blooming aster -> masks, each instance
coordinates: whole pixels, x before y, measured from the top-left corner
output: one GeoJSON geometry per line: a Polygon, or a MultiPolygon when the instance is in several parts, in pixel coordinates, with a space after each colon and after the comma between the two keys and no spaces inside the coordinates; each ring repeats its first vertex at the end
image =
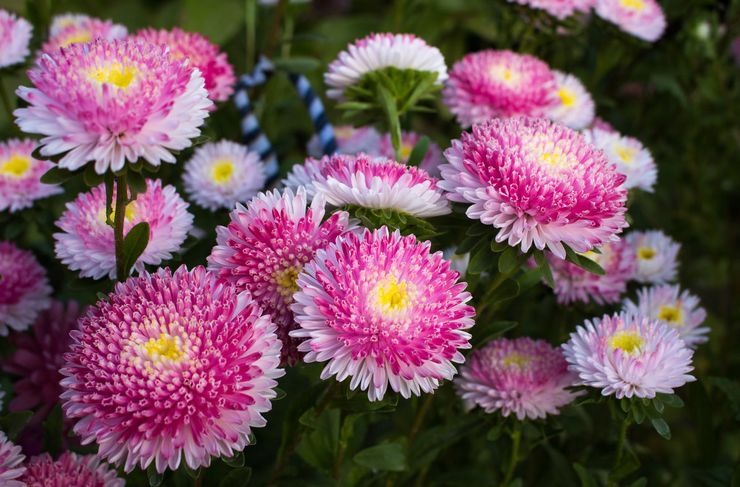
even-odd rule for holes
{"type": "Polygon", "coordinates": [[[653,398],[657,393],[672,394],[676,388],[696,379],[688,374],[693,370],[692,363],[693,351],[687,347],[675,329],[660,321],[624,313],[584,321],[584,325],[577,327],[576,332],[570,334],[570,340],[562,346],[570,370],[578,374],[580,384],[602,389],[602,395],[607,396],[613,394],[619,399],[624,397],[653,398]]]}
{"type": "Polygon", "coordinates": [[[410,34],[375,33],[348,45],[347,49],[339,53],[338,57],[328,66],[328,71],[324,76],[325,83],[331,88],[327,92],[327,96],[334,99],[342,99],[345,89],[359,83],[363,76],[370,72],[392,67],[401,70],[408,70],[437,73],[436,84],[442,84],[447,78],[447,68],[443,57],[438,48],[429,45],[422,39],[410,34]]]}
{"type": "Polygon", "coordinates": [[[596,0],[595,11],[598,16],[617,25],[622,30],[636,37],[649,42],[654,42],[661,37],[666,27],[666,19],[662,9],[656,0],[596,0]]]}
{"type": "Polygon", "coordinates": [[[27,468],[21,480],[29,487],[125,487],[125,481],[117,477],[116,471],[101,463],[95,455],[80,455],[70,452],[64,452],[55,462],[48,453],[31,458],[27,464],[27,468]]]}
{"type": "Polygon", "coordinates": [[[546,117],[554,121],[559,122],[575,130],[581,130],[591,125],[594,120],[595,114],[595,107],[594,102],[590,94],[578,78],[572,75],[558,71],[554,71],[556,88],[556,100],[546,111],[546,117]]]}
{"type": "Polygon", "coordinates": [[[202,73],[209,98],[214,101],[223,101],[228,99],[234,91],[235,77],[233,67],[229,62],[226,54],[219,51],[219,47],[211,42],[200,33],[186,32],[176,27],[169,31],[163,29],[157,30],[150,28],[139,31],[133,38],[168,47],[172,56],[178,60],[186,59],[202,73]]]}
{"type": "MultiPolygon", "coordinates": [[[[334,126],[334,135],[336,140],[338,152],[344,154],[355,154],[361,152],[375,154],[379,152],[380,142],[381,136],[373,126],[365,126],[356,128],[350,125],[341,125],[339,126],[334,126]]],[[[318,136],[314,134],[308,143],[307,151],[310,156],[320,158],[323,154],[318,136]]]]}
{"type": "Polygon", "coordinates": [[[453,66],[447,86],[443,92],[444,102],[463,127],[469,127],[496,117],[509,117],[517,115],[542,116],[552,104],[557,102],[555,94],[557,90],[555,76],[547,64],[535,57],[506,50],[486,50],[467,55],[453,66]]]}
{"type": "Polygon", "coordinates": [[[582,135],[562,125],[539,119],[515,117],[508,119],[496,119],[474,126],[471,133],[464,132],[460,140],[454,140],[445,155],[449,163],[441,166],[442,180],[438,185],[448,192],[449,200],[472,204],[467,211],[468,216],[499,229],[495,239],[528,251],[532,245],[541,250],[547,247],[558,257],[565,258],[564,243],[578,252],[585,252],[608,241],[618,240],[617,233],[628,225],[624,217],[627,192],[622,186],[625,176],[617,173],[601,151],[588,144],[582,135]]]}
{"type": "Polygon", "coordinates": [[[237,202],[243,202],[248,200],[264,187],[266,180],[265,164],[261,162],[257,153],[249,151],[246,146],[225,140],[215,143],[208,143],[201,146],[196,150],[194,155],[185,165],[185,171],[183,178],[185,189],[189,196],[200,206],[214,211],[220,208],[232,209],[237,202]]]}
{"type": "Polygon", "coordinates": [[[635,138],[624,136],[616,132],[610,132],[598,129],[593,129],[585,132],[587,139],[596,147],[604,151],[609,161],[616,165],[618,172],[625,174],[626,178],[624,185],[625,189],[638,188],[652,193],[657,177],[657,168],[650,151],[646,148],[635,138]]]}
{"type": "Polygon", "coordinates": [[[633,231],[626,235],[626,240],[633,247],[637,260],[635,279],[639,282],[645,283],[660,284],[676,280],[678,261],[677,257],[681,245],[658,229],[648,231],[633,231]]]}
{"type": "Polygon", "coordinates": [[[570,16],[577,12],[588,13],[593,6],[596,0],[507,0],[511,3],[516,3],[527,6],[534,9],[544,10],[549,14],[561,20],[570,16]]]}
{"type": "MultiPolygon", "coordinates": [[[[80,276],[100,279],[107,276],[111,279],[116,278],[114,230],[107,222],[105,185],[99,185],[88,192],[79,194],[75,200],[66,204],[67,208],[55,225],[63,231],[54,234],[56,256],[73,271],[80,271],[80,276]]],[[[179,250],[193,224],[193,216],[187,211],[188,205],[177,193],[173,186],[162,186],[161,180],[146,180],[146,192],[138,194],[135,200],[127,205],[125,212],[124,236],[139,222],[148,222],[150,229],[147,246],[132,268],[140,272],[144,269],[145,264],[158,265],[164,260],[171,259],[173,253],[179,250]]],[[[113,218],[115,207],[109,216],[113,218]]]]}
{"type": "Polygon", "coordinates": [[[518,420],[544,418],[548,415],[559,415],[559,408],[570,402],[580,394],[567,389],[576,379],[575,375],[568,371],[567,363],[561,350],[553,347],[544,341],[524,337],[511,340],[503,338],[492,341],[484,347],[473,352],[466,364],[461,367],[460,374],[455,380],[456,389],[469,410],[480,405],[488,414],[499,410],[504,418],[514,413],[518,420]]]}
{"type": "Polygon", "coordinates": [[[52,290],[49,284],[46,271],[39,263],[31,252],[20,249],[10,242],[0,240],[0,336],[7,336],[9,328],[20,331],[24,330],[35,320],[39,313],[51,305],[50,295],[52,290]]]}
{"type": "Polygon", "coordinates": [[[14,14],[0,8],[0,68],[4,68],[22,62],[30,54],[29,45],[32,35],[33,26],[26,20],[18,17],[14,14]]]}
{"type": "MultiPolygon", "coordinates": [[[[443,157],[440,147],[435,143],[430,141],[425,155],[418,165],[420,169],[424,170],[429,175],[436,178],[440,176],[439,167],[443,161],[443,157]]],[[[399,162],[406,164],[414,148],[422,137],[420,134],[413,132],[407,132],[403,131],[401,135],[400,151],[400,158],[399,162]]],[[[386,158],[395,159],[395,152],[392,143],[391,134],[387,133],[382,136],[379,146],[379,155],[386,158]]]]}
{"type": "Polygon", "coordinates": [[[12,213],[31,206],[35,200],[42,199],[63,192],[63,188],[57,185],[50,185],[42,183],[40,179],[43,174],[54,166],[51,162],[36,159],[31,155],[36,147],[36,142],[30,139],[11,139],[0,143],[0,211],[8,210],[12,213]]]}
{"type": "Polygon", "coordinates": [[[645,287],[638,291],[637,304],[628,299],[624,303],[624,311],[644,316],[654,320],[660,320],[676,329],[683,340],[691,348],[695,348],[699,344],[708,341],[709,327],[700,327],[706,317],[706,312],[699,304],[699,299],[687,290],[682,291],[678,285],[660,285],[651,287],[645,287]]]}
{"type": "Polygon", "coordinates": [[[27,487],[25,483],[21,482],[18,478],[27,470],[23,463],[25,457],[21,452],[21,447],[13,444],[7,437],[5,433],[0,430],[0,484],[4,487],[27,487]]]}
{"type": "Polygon", "coordinates": [[[442,257],[442,252],[430,253],[430,242],[419,243],[413,235],[402,237],[399,232],[389,233],[386,226],[372,232],[366,229],[362,235],[347,234],[325,249],[320,250],[299,276],[293,309],[300,327],[290,333],[293,338],[305,339],[298,347],[307,362],[328,362],[320,376],[323,380],[335,375],[339,382],[351,377],[350,388],[367,390],[370,401],[382,400],[388,386],[406,398],[436,389],[442,380],[452,378],[456,372],[454,364],[465,361],[460,349],[470,348],[469,335],[465,330],[473,326],[474,309],[466,304],[471,298],[464,282],[456,282],[459,276],[442,257]]]}
{"type": "Polygon", "coordinates": [[[212,103],[208,98],[202,75],[185,60],[177,60],[169,54],[168,48],[134,40],[107,41],[99,39],[87,44],[73,44],[64,49],[42,55],[28,75],[34,87],[19,87],[15,93],[31,106],[14,111],[17,123],[24,132],[43,134],[41,154],[48,156],[66,153],[58,162],[61,168],[76,170],[90,161],[95,161],[95,169],[100,175],[109,169],[119,172],[127,160],[133,163],[141,158],[158,167],[162,161],[175,163],[175,157],[170,151],[178,151],[190,147],[192,138],[196,137],[212,103]]]}
{"type": "Polygon", "coordinates": [[[99,39],[110,41],[117,39],[124,39],[128,33],[126,27],[119,24],[115,24],[109,20],[103,20],[86,16],[71,16],[63,16],[60,20],[55,19],[55,24],[52,24],[50,36],[48,40],[42,45],[42,52],[49,53],[55,52],[62,48],[78,43],[84,44],[99,39]]]}
{"type": "Polygon", "coordinates": [[[52,37],[56,35],[64,29],[70,26],[83,24],[91,19],[89,15],[74,13],[64,13],[66,14],[55,15],[52,20],[49,30],[49,36],[52,37]]]}
{"type": "Polygon", "coordinates": [[[615,242],[608,242],[599,248],[601,254],[591,251],[581,254],[585,257],[599,264],[606,273],[605,275],[594,274],[567,261],[555,257],[548,253],[547,255],[555,284],[554,290],[559,304],[567,304],[579,301],[586,303],[593,301],[600,304],[619,302],[626,289],[628,281],[634,277],[636,265],[634,251],[623,238],[615,242]]]}
{"type": "Polygon", "coordinates": [[[345,211],[336,212],[323,222],[326,207],[322,196],[315,197],[309,208],[304,188],[299,188],[295,195],[289,190],[261,193],[251,200],[245,207],[239,204],[231,214],[229,226],[217,228],[217,243],[208,259],[210,269],[216,272],[219,277],[235,285],[239,290],[247,290],[264,311],[272,316],[278,327],[278,336],[283,344],[282,361],[293,364],[298,360],[297,342],[289,337],[288,332],[297,327],[290,305],[298,287],[296,281],[298,275],[318,250],[326,247],[338,237],[354,227],[345,211]]]}
{"type": "Polygon", "coordinates": [[[271,409],[270,400],[275,397],[276,378],[284,373],[279,367],[280,343],[275,334],[275,326],[248,294],[221,281],[202,266],[189,271],[183,266],[173,273],[168,269],[161,269],[155,274],[146,273],[118,284],[108,299],[98,302],[80,321],[78,330],[71,333],[73,341],[62,370],[63,406],[67,418],[78,420],[73,428],[85,445],[95,441],[99,446],[98,456],[118,464],[123,463],[127,473],[137,465],[144,469],[153,462],[158,472],[177,469],[183,460],[191,469],[208,466],[212,456],[230,457],[247,447],[251,428],[264,426],[266,422],[261,414],[271,409]]]}
{"type": "Polygon", "coordinates": [[[73,301],[65,305],[55,300],[49,309],[40,314],[32,327],[31,333],[15,333],[10,335],[16,349],[3,364],[3,371],[21,377],[13,384],[15,396],[9,405],[10,411],[24,411],[41,406],[36,416],[39,421],[45,417],[57,403],[62,392],[59,382],[62,378],[59,370],[64,364],[63,356],[69,349],[69,332],[76,328],[77,320],[80,314],[78,305],[73,301]]]}

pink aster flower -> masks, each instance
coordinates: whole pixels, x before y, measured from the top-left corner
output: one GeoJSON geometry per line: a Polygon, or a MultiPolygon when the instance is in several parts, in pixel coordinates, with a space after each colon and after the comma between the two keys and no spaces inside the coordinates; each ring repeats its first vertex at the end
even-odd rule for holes
{"type": "Polygon", "coordinates": [[[465,330],[473,326],[474,309],[466,304],[472,296],[464,291],[466,284],[457,282],[458,275],[442,257],[442,252],[430,253],[430,242],[419,243],[413,235],[402,237],[399,232],[389,233],[386,226],[372,232],[367,230],[361,235],[347,234],[317,254],[298,277],[299,290],[295,295],[294,311],[300,328],[291,332],[292,338],[305,339],[299,346],[306,362],[328,362],[321,375],[322,380],[334,376],[339,382],[351,377],[350,389],[367,390],[370,401],[382,400],[388,386],[406,398],[436,389],[442,380],[451,379],[456,372],[454,364],[465,361],[460,349],[470,348],[469,335],[465,330]]]}
{"type": "MultiPolygon", "coordinates": [[[[443,162],[443,157],[440,147],[435,143],[430,141],[427,152],[419,164],[419,168],[423,170],[432,177],[440,177],[439,167],[443,162]]],[[[400,153],[400,162],[406,164],[414,148],[422,137],[420,134],[413,132],[407,132],[403,131],[401,136],[400,153]]],[[[391,135],[388,132],[381,137],[378,152],[380,156],[391,159],[395,159],[395,152],[392,143],[391,135]]]]}
{"type": "Polygon", "coordinates": [[[611,124],[605,120],[597,116],[595,116],[589,129],[592,130],[596,130],[596,129],[608,132],[617,132],[615,128],[611,124]]]}
{"type": "Polygon", "coordinates": [[[18,17],[14,14],[0,8],[0,68],[2,68],[23,62],[26,57],[30,54],[29,45],[32,35],[33,26],[26,20],[18,17]]]}
{"type": "Polygon", "coordinates": [[[42,183],[40,179],[43,174],[54,166],[51,162],[36,159],[31,155],[36,147],[36,142],[30,139],[11,139],[0,143],[0,211],[8,210],[12,213],[32,206],[35,200],[42,199],[63,192],[63,188],[57,185],[50,185],[42,183]]]}
{"type": "Polygon", "coordinates": [[[511,340],[505,338],[494,340],[482,348],[474,351],[466,364],[461,367],[460,374],[455,380],[456,389],[469,410],[479,405],[488,414],[499,410],[504,418],[514,413],[518,420],[544,418],[548,415],[559,415],[559,408],[569,403],[580,394],[567,389],[574,383],[576,376],[568,370],[567,364],[561,350],[553,347],[544,341],[524,337],[511,340]]]}
{"type": "Polygon", "coordinates": [[[622,30],[636,37],[649,42],[654,42],[661,37],[666,27],[666,20],[662,9],[656,0],[596,0],[595,11],[598,16],[617,25],[622,30]]]}
{"type": "MultiPolygon", "coordinates": [[[[339,153],[351,155],[362,152],[372,154],[379,153],[380,141],[381,136],[374,127],[370,126],[360,127],[356,128],[350,125],[341,125],[339,126],[334,126],[334,133],[337,144],[337,148],[339,153]]],[[[312,157],[320,158],[323,155],[318,136],[314,135],[309,141],[307,148],[308,154],[312,157]]]]}
{"type": "Polygon", "coordinates": [[[183,461],[192,469],[208,466],[212,456],[230,457],[247,446],[252,428],[266,425],[262,413],[270,410],[277,378],[284,373],[279,367],[280,343],[275,334],[275,326],[246,292],[220,281],[202,266],[189,271],[183,266],[173,273],[168,269],[161,269],[155,274],[146,273],[118,284],[108,300],[98,302],[80,321],[80,329],[72,333],[73,341],[62,370],[63,406],[66,416],[77,421],[73,429],[85,445],[95,441],[99,446],[98,456],[122,465],[127,473],[137,465],[144,469],[154,462],[157,471],[176,470],[183,461]]]}
{"type": "Polygon", "coordinates": [[[636,273],[634,278],[639,282],[645,283],[660,284],[672,281],[676,279],[678,263],[678,253],[681,245],[658,229],[649,231],[634,231],[627,234],[626,239],[633,249],[636,255],[637,261],[636,273]]]}
{"type": "Polygon", "coordinates": [[[312,176],[313,191],[325,195],[327,203],[337,207],[348,205],[355,205],[368,208],[391,209],[422,218],[447,214],[451,211],[450,206],[443,193],[438,187],[436,178],[432,178],[422,169],[405,165],[389,159],[376,159],[366,154],[358,154],[354,156],[342,155],[326,156],[319,161],[307,161],[304,174],[312,176]]]}
{"type": "Polygon", "coordinates": [[[102,20],[85,16],[65,17],[53,24],[50,37],[42,46],[42,53],[53,53],[64,47],[79,43],[84,44],[100,39],[110,41],[117,39],[124,39],[128,33],[126,27],[119,24],[115,24],[109,20],[102,20]]]}
{"type": "Polygon", "coordinates": [[[359,83],[363,76],[370,72],[392,67],[401,70],[408,70],[437,73],[436,84],[442,84],[447,78],[447,68],[443,57],[438,48],[429,45],[423,40],[411,34],[376,33],[360,39],[349,45],[345,51],[340,52],[337,58],[328,66],[328,71],[324,76],[325,83],[331,88],[326,92],[328,97],[341,100],[346,89],[359,83]]]}
{"type": "Polygon", "coordinates": [[[596,0],[507,0],[511,3],[516,3],[527,6],[534,9],[544,10],[549,14],[561,20],[573,15],[575,12],[588,13],[593,6],[596,0]]]}
{"type": "Polygon", "coordinates": [[[15,333],[10,336],[16,349],[3,364],[3,371],[20,377],[14,384],[15,398],[9,403],[9,410],[15,412],[41,407],[34,418],[34,423],[41,421],[57,403],[62,391],[59,383],[62,377],[58,370],[64,365],[63,355],[69,350],[70,331],[74,330],[80,313],[76,302],[71,302],[66,305],[55,300],[50,308],[39,316],[33,326],[30,333],[15,333]]]}
{"type": "Polygon", "coordinates": [[[322,196],[316,197],[308,208],[305,190],[300,187],[295,195],[288,188],[282,194],[278,191],[260,193],[247,204],[246,208],[239,204],[230,216],[231,220],[227,227],[217,227],[217,243],[208,259],[210,269],[216,272],[219,277],[233,284],[240,290],[247,290],[265,312],[271,315],[278,326],[278,336],[283,344],[282,361],[293,365],[298,359],[297,342],[289,337],[288,332],[297,327],[290,305],[298,288],[296,281],[298,275],[318,250],[326,247],[338,237],[354,227],[346,212],[336,212],[323,222],[326,207],[322,196]]]}
{"type": "Polygon", "coordinates": [[[594,102],[590,94],[578,78],[572,75],[558,71],[554,71],[556,83],[556,100],[546,111],[546,117],[554,121],[559,122],[575,130],[580,130],[586,128],[594,121],[595,113],[595,107],[594,102]]]}
{"type": "MultiPolygon", "coordinates": [[[[113,216],[106,214],[106,190],[103,184],[88,192],[79,194],[75,200],[67,204],[67,208],[55,225],[63,231],[54,234],[56,256],[73,271],[80,271],[80,276],[100,279],[107,276],[111,279],[116,278],[114,228],[106,221],[113,216]]],[[[171,259],[173,253],[179,250],[193,224],[193,216],[187,211],[188,205],[177,193],[173,186],[162,186],[161,180],[146,180],[147,190],[126,206],[125,214],[124,235],[139,222],[148,222],[150,227],[149,240],[145,249],[131,270],[143,271],[145,264],[158,265],[164,260],[171,259]]]]}
{"type": "Polygon", "coordinates": [[[555,102],[556,82],[554,73],[546,63],[531,55],[519,54],[509,51],[486,50],[467,55],[453,66],[447,86],[443,93],[445,103],[457,119],[459,124],[466,128],[496,117],[509,117],[517,115],[540,116],[555,102]]]}
{"type": "Polygon", "coordinates": [[[662,321],[676,329],[683,340],[691,348],[695,348],[699,344],[708,341],[709,328],[700,326],[706,318],[706,311],[700,305],[699,298],[693,295],[687,290],[682,291],[678,285],[660,285],[651,287],[645,287],[638,291],[638,296],[636,304],[629,299],[624,301],[624,311],[662,321]]]}
{"type": "Polygon", "coordinates": [[[205,37],[198,33],[186,32],[176,27],[169,31],[165,30],[145,29],[138,32],[133,38],[168,47],[173,57],[178,60],[186,59],[202,73],[209,98],[214,101],[223,101],[228,99],[234,91],[235,77],[233,67],[229,62],[226,54],[220,51],[218,46],[212,43],[205,37]]]}
{"type": "Polygon", "coordinates": [[[13,243],[0,241],[0,336],[7,336],[9,328],[18,331],[25,330],[37,317],[39,313],[51,305],[50,295],[52,290],[49,284],[46,271],[39,263],[31,252],[19,249],[13,243]]]}
{"type": "Polygon", "coordinates": [[[233,209],[236,203],[247,201],[257,194],[264,186],[266,182],[265,166],[256,152],[250,152],[246,146],[225,140],[215,143],[208,143],[198,147],[194,155],[185,165],[185,171],[183,178],[185,189],[192,200],[200,206],[213,211],[223,208],[233,209]]]}
{"type": "Polygon", "coordinates": [[[672,394],[674,389],[696,379],[689,374],[693,369],[692,363],[693,351],[687,347],[675,329],[662,322],[644,317],[623,313],[585,321],[584,325],[577,327],[576,332],[570,334],[570,340],[562,346],[571,371],[578,375],[579,384],[600,388],[604,397],[613,394],[619,399],[625,397],[654,398],[657,393],[672,394]]]}
{"type": "Polygon", "coordinates": [[[634,252],[631,247],[623,238],[615,242],[609,242],[599,248],[601,253],[590,251],[580,255],[598,263],[607,274],[603,275],[593,274],[569,262],[547,254],[555,283],[555,292],[558,303],[567,304],[579,301],[586,303],[593,301],[600,304],[619,302],[622,294],[626,292],[627,283],[634,277],[636,265],[634,252]]]}
{"type": "Polygon", "coordinates": [[[471,203],[466,215],[499,229],[495,239],[528,251],[532,245],[541,250],[547,247],[558,257],[565,258],[564,243],[578,252],[585,252],[606,242],[618,240],[617,233],[628,225],[624,217],[627,192],[622,186],[625,177],[616,172],[603,153],[587,143],[583,136],[561,125],[544,120],[515,117],[510,119],[496,119],[473,127],[472,133],[463,132],[461,140],[454,140],[445,155],[449,163],[441,166],[442,181],[438,185],[448,192],[452,201],[471,203]]]}
{"type": "Polygon", "coordinates": [[[603,150],[611,163],[615,164],[618,172],[625,174],[626,178],[623,186],[627,189],[638,188],[648,192],[652,192],[657,178],[657,167],[649,150],[643,146],[641,142],[634,138],[622,135],[617,132],[610,132],[598,129],[592,129],[584,133],[589,141],[596,147],[603,150]]]}
{"type": "Polygon", "coordinates": [[[29,487],[125,487],[125,481],[117,477],[116,471],[101,463],[95,455],[80,455],[70,452],[65,452],[54,462],[49,454],[45,454],[31,458],[27,465],[27,469],[21,480],[29,487]]]}
{"type": "Polygon", "coordinates": [[[64,13],[66,14],[55,15],[52,19],[49,31],[49,36],[52,37],[56,35],[64,29],[70,26],[78,26],[90,20],[92,18],[86,14],[70,13],[64,13]]]}
{"type": "Polygon", "coordinates": [[[86,44],[77,44],[43,55],[28,75],[34,87],[19,87],[16,93],[31,106],[14,111],[17,123],[24,132],[43,134],[41,153],[47,157],[66,153],[59,161],[59,166],[73,171],[93,160],[97,173],[102,174],[109,169],[119,172],[127,161],[132,162],[142,159],[157,167],[162,162],[175,163],[175,157],[170,151],[178,151],[190,147],[192,138],[196,137],[212,103],[207,97],[202,75],[185,60],[176,60],[166,47],[133,40],[96,41],[86,44]]]}
{"type": "Polygon", "coordinates": [[[27,469],[23,464],[25,457],[21,452],[21,447],[13,444],[7,437],[5,433],[0,430],[0,484],[4,487],[28,487],[19,479],[27,469]]]}

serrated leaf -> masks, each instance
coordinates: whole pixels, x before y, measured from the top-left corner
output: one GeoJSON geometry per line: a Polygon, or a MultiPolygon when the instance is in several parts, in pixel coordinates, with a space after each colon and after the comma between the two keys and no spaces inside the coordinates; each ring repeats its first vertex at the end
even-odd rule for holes
{"type": "Polygon", "coordinates": [[[148,244],[150,233],[150,227],[148,222],[140,222],[133,227],[124,238],[124,276],[128,276],[131,269],[144,251],[148,244]]]}
{"type": "Polygon", "coordinates": [[[421,162],[422,162],[428,151],[430,141],[428,136],[422,136],[416,144],[410,154],[406,163],[409,166],[419,166],[421,162]]]}
{"type": "Polygon", "coordinates": [[[671,434],[670,427],[664,419],[660,418],[651,418],[651,423],[656,432],[661,436],[667,440],[671,440],[671,434]]]}
{"type": "Polygon", "coordinates": [[[405,446],[400,443],[386,443],[367,448],[357,453],[354,457],[354,462],[359,465],[374,471],[391,471],[398,472],[403,471],[407,468],[406,451],[405,446]]]}

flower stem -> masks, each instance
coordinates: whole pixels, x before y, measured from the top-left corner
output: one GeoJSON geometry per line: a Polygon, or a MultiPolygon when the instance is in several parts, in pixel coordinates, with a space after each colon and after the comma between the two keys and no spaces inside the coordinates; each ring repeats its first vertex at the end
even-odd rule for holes
{"type": "Polygon", "coordinates": [[[245,3],[246,42],[246,71],[250,73],[256,62],[256,26],[257,4],[257,0],[246,0],[245,3]]]}
{"type": "Polygon", "coordinates": [[[0,97],[2,101],[4,108],[8,115],[10,124],[13,125],[13,109],[10,100],[6,91],[5,86],[4,79],[0,77],[0,97]]]}
{"type": "Polygon", "coordinates": [[[265,50],[265,55],[269,58],[271,58],[275,50],[276,45],[278,41],[278,36],[283,17],[287,8],[288,0],[279,0],[274,13],[273,21],[267,41],[267,44],[265,50]]]}
{"type": "Polygon", "coordinates": [[[513,431],[511,432],[512,448],[511,455],[506,469],[504,478],[501,484],[504,487],[508,486],[511,481],[517,464],[519,460],[519,452],[521,441],[521,429],[519,423],[517,422],[514,427],[513,431]]]}
{"type": "MultiPolygon", "coordinates": [[[[627,432],[632,419],[631,415],[627,414],[620,426],[618,438],[617,443],[617,447],[614,464],[612,470],[615,471],[620,465],[624,456],[624,453],[627,436],[627,432]]],[[[610,474],[610,477],[608,481],[608,485],[611,486],[616,485],[616,482],[612,479],[610,474]]]]}
{"type": "Polygon", "coordinates": [[[434,398],[434,394],[427,394],[423,402],[416,415],[416,417],[407,438],[407,443],[410,448],[416,436],[420,430],[426,416],[431,408],[432,403],[434,398]]]}
{"type": "Polygon", "coordinates": [[[116,264],[116,277],[120,283],[126,279],[124,265],[125,256],[123,231],[124,233],[125,214],[127,203],[128,188],[125,173],[115,176],[116,184],[116,197],[114,221],[115,254],[116,264]]]}

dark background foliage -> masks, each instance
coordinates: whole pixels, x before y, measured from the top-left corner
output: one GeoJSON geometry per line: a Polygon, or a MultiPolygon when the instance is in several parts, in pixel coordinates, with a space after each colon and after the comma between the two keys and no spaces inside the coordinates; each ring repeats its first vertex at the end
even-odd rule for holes
{"type": "MultiPolygon", "coordinates": [[[[668,19],[667,33],[654,46],[638,41],[597,18],[557,22],[543,13],[495,0],[362,0],[353,2],[337,0],[291,6],[286,13],[294,22],[294,36],[273,28],[274,8],[258,9],[256,52],[270,49],[293,69],[304,71],[319,91],[324,67],[348,42],[374,31],[414,32],[442,50],[450,66],[466,53],[490,47],[532,53],[559,69],[576,74],[595,97],[598,114],[623,133],[636,137],[651,149],[660,170],[656,192],[637,194],[630,211],[636,229],[660,228],[681,242],[680,283],[700,296],[709,313],[710,342],[699,347],[695,360],[697,381],[678,391],[687,406],[665,412],[673,434],[668,442],[647,426],[632,427],[623,485],[723,486],[740,482],[740,356],[735,329],[740,321],[740,243],[738,222],[740,179],[740,90],[738,65],[731,56],[730,43],[740,32],[740,1],[662,0],[668,19]]],[[[243,485],[251,473],[253,485],[265,485],[271,478],[282,485],[497,485],[511,445],[506,432],[511,424],[481,413],[465,414],[449,383],[432,396],[403,400],[392,398],[370,408],[362,394],[348,397],[344,384],[331,387],[317,379],[321,367],[305,366],[290,370],[279,386],[288,395],[268,415],[268,427],[255,432],[257,442],[229,464],[219,460],[200,478],[203,485],[243,485]]],[[[562,415],[545,423],[529,423],[524,430],[525,457],[516,476],[523,485],[600,485],[612,465],[617,428],[610,405],[604,401],[565,408],[562,415]]],[[[51,13],[81,12],[125,24],[132,31],[149,26],[199,31],[223,46],[238,73],[244,72],[246,61],[245,1],[241,0],[100,1],[88,0],[0,0],[0,6],[30,18],[36,24],[36,43],[51,13]]],[[[561,343],[581,320],[606,311],[596,306],[557,307],[549,288],[536,284],[514,299],[498,303],[479,320],[472,333],[479,343],[489,334],[528,335],[561,343]]],[[[69,186],[66,194],[51,198],[15,215],[0,214],[0,236],[32,249],[48,269],[58,297],[92,303],[97,292],[110,290],[112,283],[82,280],[54,259],[51,234],[65,203],[85,188],[81,181],[69,186]]],[[[278,75],[256,93],[257,114],[280,156],[282,172],[303,159],[311,128],[306,112],[284,75],[278,75]]],[[[226,211],[215,216],[191,206],[206,237],[190,240],[179,258],[171,263],[203,264],[215,240],[215,225],[227,222],[226,211]]],[[[428,135],[445,149],[461,131],[440,103],[438,115],[416,115],[403,121],[407,127],[428,135]]],[[[236,110],[227,102],[208,120],[206,136],[239,140],[236,110]]],[[[47,449],[58,450],[59,412],[47,419],[47,449]]],[[[16,85],[28,83],[22,72],[3,75],[1,88],[10,96],[16,85]]],[[[181,165],[166,165],[159,174],[165,181],[180,186],[181,165]]],[[[181,471],[164,477],[166,485],[191,485],[194,473],[181,471]]],[[[0,115],[0,137],[20,136],[5,112],[0,115]]],[[[145,473],[129,475],[129,485],[148,485],[145,473]]],[[[12,397],[11,377],[2,377],[2,388],[12,397]]],[[[329,108],[331,120],[339,124],[342,115],[329,108]]],[[[0,347],[8,353],[5,339],[0,347]]]]}

